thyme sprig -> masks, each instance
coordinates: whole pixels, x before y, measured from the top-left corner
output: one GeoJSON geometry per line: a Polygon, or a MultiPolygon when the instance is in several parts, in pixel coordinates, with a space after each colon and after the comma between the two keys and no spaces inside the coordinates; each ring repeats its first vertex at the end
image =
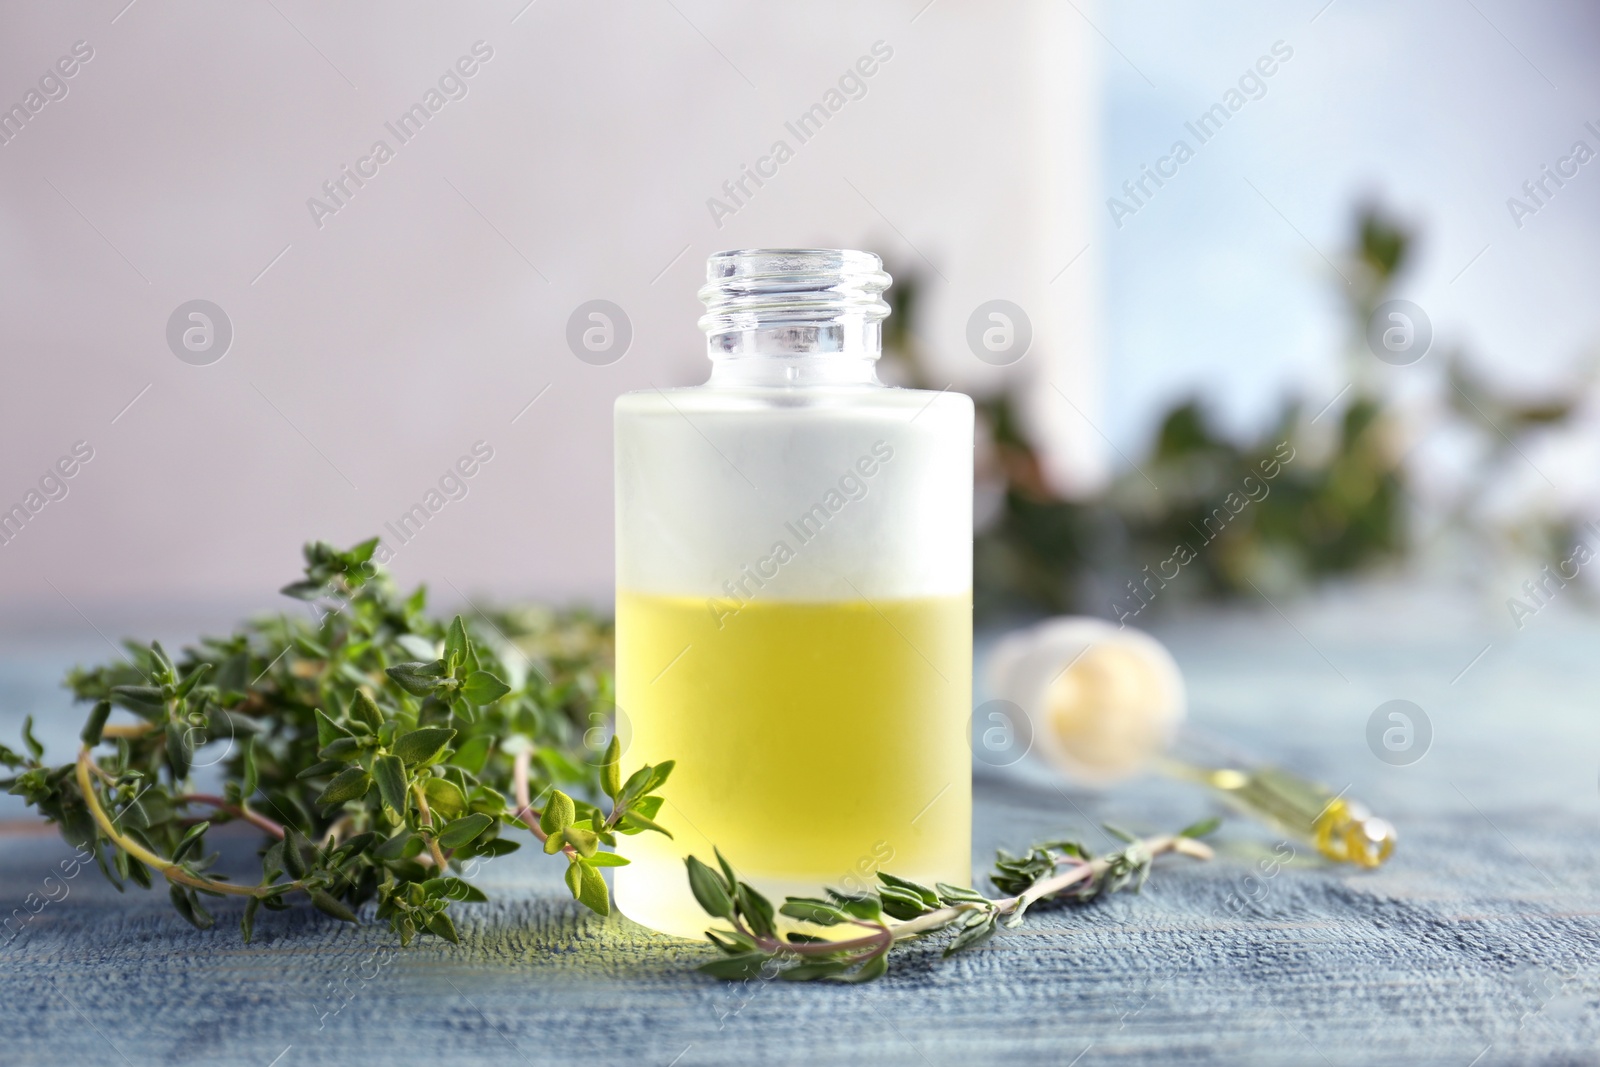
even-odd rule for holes
{"type": "Polygon", "coordinates": [[[242,932],[250,940],[259,908],[283,909],[295,893],[333,917],[354,923],[357,909],[369,902],[406,944],[421,930],[458,941],[450,904],[487,898],[466,879],[481,863],[519,848],[503,831],[524,829],[568,862],[566,882],[575,899],[604,916],[611,908],[601,868],[627,862],[610,851],[620,834],[667,831],[654,822],[672,763],[640,767],[623,783],[616,737],[598,757],[582,740],[612,709],[609,629],[580,613],[442,621],[427,616],[424,589],[402,598],[373,559],[375,539],[342,551],[320,542],[307,545],[305,577],[283,591],[313,607],[308,617],[260,619],[172,658],[159,642],[127,646],[124,661],[69,673],[67,687],[93,705],[74,762],[52,767],[27,721],[22,754],[0,746],[0,763],[18,773],[1,783],[57,824],[68,842],[92,850],[101,869],[119,890],[128,881],[147,887],[163,879],[178,913],[203,930],[215,922],[202,898],[245,897],[242,932]],[[257,884],[238,884],[217,872],[205,838],[215,824],[248,822],[267,835],[257,884]],[[209,742],[227,742],[221,795],[197,792],[192,783],[196,759],[209,742]],[[109,721],[117,709],[131,713],[133,722],[109,721]],[[582,798],[605,795],[608,811],[582,798]]]}
{"type": "Polygon", "coordinates": [[[792,981],[826,979],[848,982],[868,982],[887,973],[890,952],[895,946],[950,929],[957,931],[942,951],[945,958],[985,942],[1002,926],[1016,928],[1033,905],[1050,901],[1085,903],[1122,890],[1139,892],[1157,855],[1175,853],[1210,860],[1213,850],[1198,839],[1212,832],[1219,823],[1210,819],[1174,834],[1138,839],[1112,827],[1105,828],[1126,842],[1124,848],[1096,859],[1076,841],[1051,841],[1036,845],[1019,858],[1001,850],[991,880],[1005,896],[993,899],[971,888],[939,883],[931,887],[881,871],[876,892],[851,894],[829,889],[826,898],[788,897],[776,913],[767,898],[739,877],[718,850],[715,869],[692,855],[686,861],[691,889],[704,911],[728,925],[707,930],[707,936],[724,955],[700,966],[699,971],[722,979],[743,980],[765,975],[792,981]],[[863,931],[855,936],[823,937],[796,927],[855,927],[863,931]],[[798,921],[780,930],[777,915],[798,921]]]}

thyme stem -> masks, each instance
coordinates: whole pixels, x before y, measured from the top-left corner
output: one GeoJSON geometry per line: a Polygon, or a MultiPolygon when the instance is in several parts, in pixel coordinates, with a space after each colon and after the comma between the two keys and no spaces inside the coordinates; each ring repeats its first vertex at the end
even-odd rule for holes
{"type": "Polygon", "coordinates": [[[138,723],[136,724],[106,724],[102,730],[102,736],[107,739],[126,738],[132,739],[141,737],[158,729],[154,724],[146,723],[138,723]]]}
{"type": "MultiPolygon", "coordinates": [[[[513,758],[513,793],[516,806],[516,816],[521,823],[532,832],[541,843],[547,841],[549,835],[545,833],[539,822],[542,813],[531,806],[529,782],[529,774],[531,763],[531,752],[526,747],[518,749],[513,758]]],[[[570,857],[576,855],[576,850],[569,844],[565,844],[561,851],[570,857]]],[[[613,820],[618,814],[614,808],[612,815],[613,820]]],[[[611,819],[606,824],[611,826],[611,819]]]]}
{"type": "MultiPolygon", "coordinates": [[[[91,776],[92,758],[91,750],[86,746],[81,749],[76,764],[76,778],[92,817],[106,836],[127,854],[162,874],[167,880],[193,888],[220,894],[260,898],[285,892],[285,886],[245,886],[217,881],[192,874],[180,866],[158,856],[118,832],[101,804],[91,776]]],[[[289,884],[288,888],[303,889],[303,885],[298,881],[289,884]]]]}
{"type": "Polygon", "coordinates": [[[420,817],[420,828],[423,832],[435,864],[441,875],[448,871],[446,858],[437,840],[431,812],[426,799],[424,791],[420,785],[413,785],[413,793],[418,806],[420,817]]]}
{"type": "Polygon", "coordinates": [[[691,889],[704,910],[732,927],[707,933],[725,957],[702,965],[700,971],[728,980],[749,979],[778,962],[778,976],[799,981],[830,978],[853,982],[874,980],[887,972],[889,952],[898,944],[951,928],[958,931],[943,952],[947,956],[987,940],[1002,922],[1009,928],[1019,925],[1030,906],[1047,899],[1064,898],[1081,902],[1142,885],[1156,856],[1175,852],[1203,860],[1212,858],[1212,850],[1194,838],[1215,829],[1214,819],[1172,834],[1136,839],[1116,831],[1127,844],[1116,852],[1094,859],[1074,841],[1056,841],[1033,847],[1023,858],[1001,852],[993,879],[1000,891],[1015,894],[993,899],[970,889],[940,883],[936,889],[880,871],[877,876],[884,886],[876,892],[845,894],[829,889],[827,898],[789,897],[778,913],[807,925],[848,931],[851,924],[870,933],[827,940],[799,930],[777,930],[772,906],[758,890],[741,880],[718,851],[718,870],[692,856],[686,861],[691,889]]]}
{"type": "MultiPolygon", "coordinates": [[[[1109,867],[1110,860],[1103,858],[1085,862],[1065,856],[1062,861],[1070,865],[1068,871],[1040,881],[1024,893],[991,901],[993,908],[1000,916],[1011,914],[1022,904],[1029,905],[1059,892],[1081,881],[1101,877],[1109,867]]],[[[945,926],[965,913],[986,907],[974,902],[945,907],[904,922],[895,922],[884,928],[891,933],[893,942],[904,941],[945,926]]],[[[1163,835],[1141,840],[1136,843],[1153,857],[1169,852],[1177,852],[1204,860],[1212,858],[1213,850],[1202,842],[1175,835],[1163,835]]],[[[791,945],[771,939],[755,939],[768,951],[785,950],[808,954],[832,953],[877,945],[879,939],[876,935],[851,940],[817,943],[813,945],[791,945]],[[771,949],[763,942],[772,941],[771,949]]]]}
{"type": "Polygon", "coordinates": [[[244,803],[235,805],[218,796],[207,794],[185,794],[174,798],[175,802],[204,804],[245,820],[280,840],[285,836],[284,827],[275,821],[252,810],[244,803]]]}

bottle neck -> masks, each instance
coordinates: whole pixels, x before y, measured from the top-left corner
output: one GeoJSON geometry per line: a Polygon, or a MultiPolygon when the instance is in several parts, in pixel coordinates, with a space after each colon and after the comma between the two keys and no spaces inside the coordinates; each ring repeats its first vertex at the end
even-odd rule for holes
{"type": "Polygon", "coordinates": [[[781,356],[762,354],[714,357],[710,385],[802,386],[821,385],[880,385],[876,372],[877,355],[852,357],[835,354],[820,356],[781,356]]]}
{"type": "Polygon", "coordinates": [[[708,310],[699,322],[707,335],[707,353],[713,364],[711,383],[775,386],[877,384],[875,364],[881,353],[881,323],[889,309],[881,294],[891,281],[874,254],[845,250],[778,249],[733,251],[714,254],[708,261],[708,282],[699,293],[708,310]]]}

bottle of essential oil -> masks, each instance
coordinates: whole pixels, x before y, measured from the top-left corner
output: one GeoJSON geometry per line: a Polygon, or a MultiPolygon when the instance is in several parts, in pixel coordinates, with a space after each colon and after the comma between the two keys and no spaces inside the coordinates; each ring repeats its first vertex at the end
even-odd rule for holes
{"type": "Polygon", "coordinates": [[[973,405],[964,394],[887,388],[876,375],[889,279],[876,255],[851,250],[765,249],[715,253],[701,294],[712,373],[704,386],[628,393],[616,403],[617,693],[624,769],[671,759],[678,761],[657,818],[675,837],[648,833],[620,839],[630,865],[616,869],[615,897],[624,915],[663,932],[698,937],[709,923],[689,891],[683,858],[692,853],[711,863],[714,843],[744,878],[772,897],[867,888],[878,868],[924,882],[970,883],[970,718],[973,405]]]}

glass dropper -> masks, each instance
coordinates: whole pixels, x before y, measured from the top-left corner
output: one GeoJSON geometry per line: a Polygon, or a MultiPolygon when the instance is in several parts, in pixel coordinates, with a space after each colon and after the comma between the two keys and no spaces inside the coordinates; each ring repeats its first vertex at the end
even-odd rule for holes
{"type": "Polygon", "coordinates": [[[1327,859],[1374,869],[1395,851],[1396,830],[1356,800],[1278,766],[1246,756],[1182,722],[1187,710],[1182,674],[1168,651],[1152,636],[1097,619],[1062,616],[1007,636],[992,652],[989,671],[992,690],[1026,722],[1031,750],[1076,783],[1098,788],[1150,769],[1213,788],[1233,808],[1309,845],[1327,859]]]}
{"type": "Polygon", "coordinates": [[[1199,782],[1217,791],[1232,807],[1310,845],[1327,859],[1375,869],[1393,853],[1397,834],[1391,823],[1373,814],[1364,804],[1345,795],[1348,788],[1337,792],[1289,771],[1269,764],[1252,764],[1192,727],[1181,729],[1170,751],[1157,758],[1156,768],[1178,780],[1199,782]]]}

